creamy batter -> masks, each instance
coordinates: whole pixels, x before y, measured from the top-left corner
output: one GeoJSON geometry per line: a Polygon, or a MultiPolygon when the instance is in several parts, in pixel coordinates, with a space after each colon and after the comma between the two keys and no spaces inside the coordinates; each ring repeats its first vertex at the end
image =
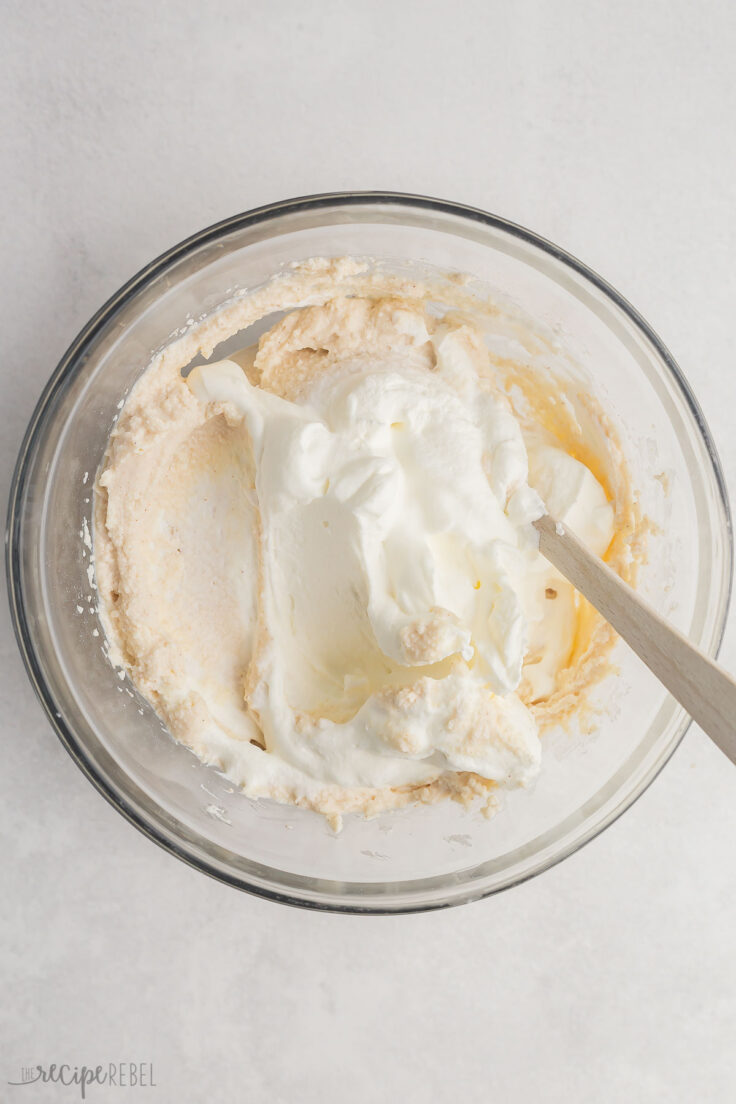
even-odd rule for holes
{"type": "Polygon", "coordinates": [[[460,286],[444,288],[445,309],[437,309],[435,289],[363,271],[358,263],[314,261],[301,266],[219,313],[155,358],[125,403],[97,484],[95,546],[100,608],[113,662],[121,666],[162,716],[174,736],[252,795],[307,806],[334,818],[346,811],[368,812],[448,795],[467,801],[480,794],[487,803],[498,787],[526,786],[541,768],[540,721],[574,707],[600,668],[607,638],[568,583],[539,555],[531,522],[547,508],[599,554],[622,552],[615,538],[631,521],[605,472],[614,445],[601,417],[586,435],[582,415],[570,405],[568,441],[518,396],[513,406],[515,372],[528,384],[533,370],[499,357],[460,286]],[[275,310],[286,312],[252,349],[184,372],[198,350],[208,356],[220,341],[275,310]],[[587,449],[596,462],[598,479],[580,458],[587,449]]]}

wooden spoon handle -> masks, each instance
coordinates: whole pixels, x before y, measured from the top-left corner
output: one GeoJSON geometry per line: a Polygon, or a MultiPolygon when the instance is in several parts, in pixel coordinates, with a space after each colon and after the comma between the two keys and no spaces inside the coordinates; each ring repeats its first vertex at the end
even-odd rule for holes
{"type": "Polygon", "coordinates": [[[680,632],[670,625],[645,601],[598,557],[592,554],[575,535],[548,514],[534,522],[540,536],[540,551],[607,620],[730,760],[736,764],[736,681],[689,642],[680,632]]]}

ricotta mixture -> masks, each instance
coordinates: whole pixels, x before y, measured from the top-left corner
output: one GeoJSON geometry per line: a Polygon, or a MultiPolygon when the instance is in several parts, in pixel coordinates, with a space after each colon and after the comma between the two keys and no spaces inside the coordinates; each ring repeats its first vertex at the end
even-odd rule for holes
{"type": "Polygon", "coordinates": [[[616,442],[589,402],[586,417],[542,379],[535,390],[533,369],[499,356],[470,292],[448,283],[438,310],[435,288],[365,271],[354,262],[313,261],[227,306],[154,358],[123,406],[96,488],[95,547],[100,609],[112,661],[127,673],[179,740],[251,795],[306,806],[337,820],[344,811],[370,812],[450,795],[467,802],[479,795],[489,806],[498,787],[528,786],[541,767],[540,723],[574,709],[601,668],[607,637],[570,585],[540,556],[531,522],[547,509],[600,555],[622,553],[628,501],[604,475],[616,442]],[[185,371],[200,350],[209,357],[218,343],[277,310],[282,315],[256,345],[185,371]],[[567,409],[568,441],[533,400],[547,391],[547,412],[567,409]]]}

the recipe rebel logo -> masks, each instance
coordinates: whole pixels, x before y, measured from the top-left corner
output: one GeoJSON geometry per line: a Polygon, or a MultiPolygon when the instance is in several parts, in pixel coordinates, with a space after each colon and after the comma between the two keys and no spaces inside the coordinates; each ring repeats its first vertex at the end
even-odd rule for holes
{"type": "Polygon", "coordinates": [[[156,1088],[153,1063],[148,1062],[110,1062],[91,1066],[65,1063],[39,1064],[21,1067],[20,1078],[8,1080],[7,1085],[14,1087],[23,1087],[31,1085],[54,1084],[76,1089],[81,1099],[86,1101],[89,1088],[96,1086],[105,1086],[124,1089],[156,1088]]]}

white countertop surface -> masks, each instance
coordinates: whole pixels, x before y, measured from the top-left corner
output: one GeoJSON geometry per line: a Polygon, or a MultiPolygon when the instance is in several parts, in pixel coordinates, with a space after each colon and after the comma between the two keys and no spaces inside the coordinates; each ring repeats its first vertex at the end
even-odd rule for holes
{"type": "MultiPolygon", "coordinates": [[[[736,491],[734,304],[736,300],[736,8],[724,2],[518,2],[260,2],[61,4],[4,4],[0,42],[0,79],[11,113],[2,130],[3,251],[0,476],[4,501],[21,436],[42,386],[73,335],[106,298],[150,258],[207,223],[277,198],[351,188],[414,191],[474,204],[528,226],[584,259],[638,306],[677,357],[704,408],[732,491],[736,491]]],[[[0,610],[3,872],[0,1100],[79,1100],[78,1088],[6,1086],[27,1064],[153,1062],[156,1089],[89,1088],[88,1101],[323,1103],[368,1102],[723,1102],[733,1100],[736,1071],[736,771],[695,727],[656,783],[625,816],[590,846],[534,881],[485,902],[424,916],[368,919],[307,913],[253,899],[199,875],[152,845],[98,796],[54,737],[23,673],[4,601],[0,610]]],[[[736,618],[732,615],[721,660],[736,671],[736,618]]]]}

